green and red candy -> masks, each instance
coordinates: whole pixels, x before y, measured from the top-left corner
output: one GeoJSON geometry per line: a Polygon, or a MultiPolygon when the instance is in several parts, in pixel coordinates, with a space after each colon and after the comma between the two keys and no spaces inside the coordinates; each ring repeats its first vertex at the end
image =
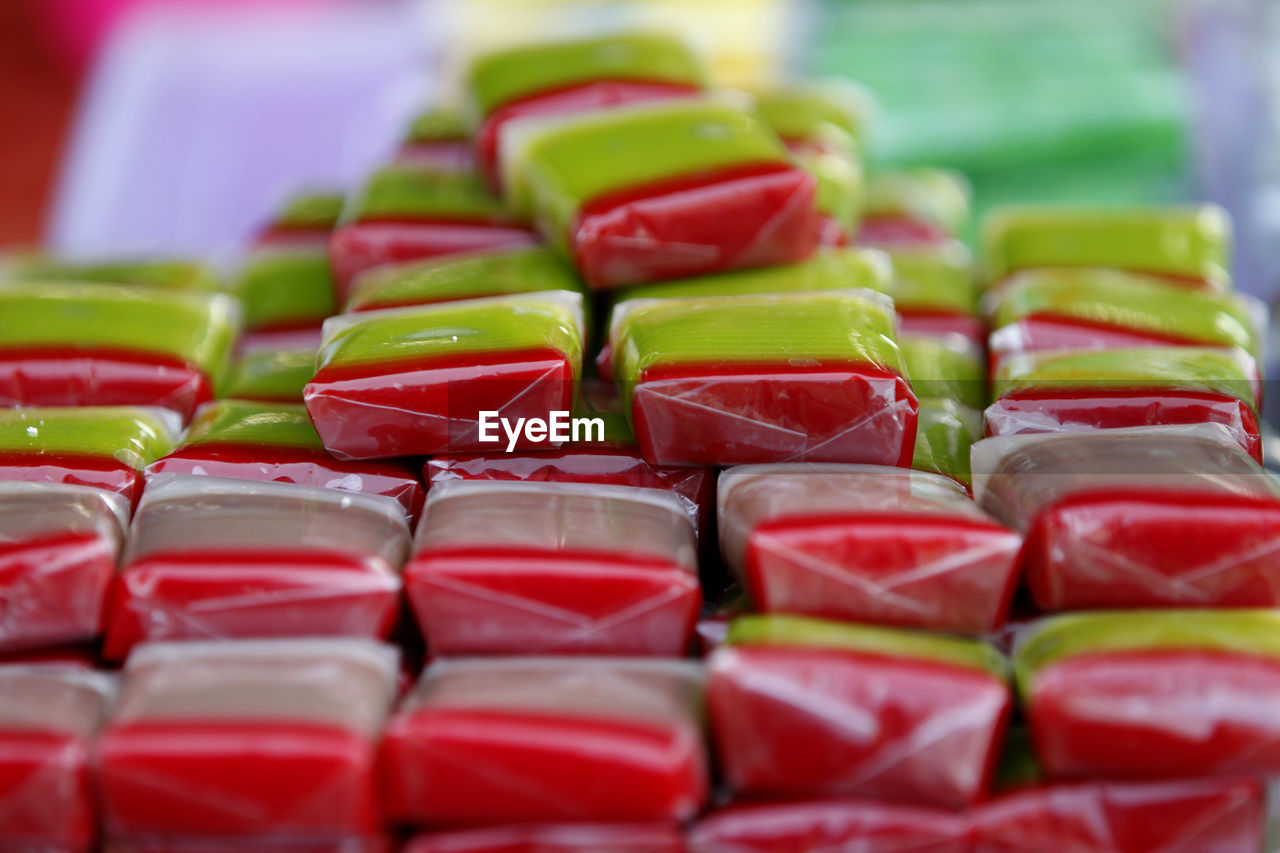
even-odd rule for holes
{"type": "Polygon", "coordinates": [[[863,215],[856,238],[858,243],[881,248],[912,248],[945,246],[958,235],[969,221],[971,188],[964,176],[949,170],[925,167],[895,171],[873,172],[868,176],[863,215]]]}

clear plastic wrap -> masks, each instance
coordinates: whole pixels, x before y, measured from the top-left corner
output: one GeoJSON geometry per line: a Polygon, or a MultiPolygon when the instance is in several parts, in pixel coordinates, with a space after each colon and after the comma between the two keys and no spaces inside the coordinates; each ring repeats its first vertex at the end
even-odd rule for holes
{"type": "Polygon", "coordinates": [[[951,807],[967,806],[987,796],[1012,704],[1004,659],[994,648],[979,641],[910,631],[773,615],[745,617],[733,622],[726,643],[709,657],[707,695],[715,747],[726,782],[740,796],[792,798],[837,795],[863,796],[951,807]]]}
{"type": "Polygon", "coordinates": [[[89,486],[121,494],[133,507],[142,493],[144,467],[171,449],[182,426],[178,417],[167,408],[108,407],[0,409],[0,480],[89,486]]]}
{"type": "Polygon", "coordinates": [[[791,162],[783,143],[759,118],[724,101],[700,98],[600,111],[556,121],[526,119],[503,134],[504,182],[518,210],[530,212],[542,231],[574,260],[590,287],[609,288],[735,269],[795,262],[810,256],[817,242],[816,180],[791,162]]]}
{"type": "Polygon", "coordinates": [[[1063,615],[1045,619],[1026,628],[1016,638],[1014,664],[1038,763],[1053,778],[1167,779],[1222,774],[1273,776],[1280,770],[1280,719],[1272,711],[1280,697],[1280,618],[1274,610],[1157,610],[1063,615]]]}
{"type": "Polygon", "coordinates": [[[631,103],[694,95],[704,89],[707,75],[697,55],[682,40],[662,32],[622,32],[593,37],[548,41],[499,49],[474,58],[464,74],[465,110],[477,128],[475,144],[477,164],[491,181],[497,184],[501,134],[507,122],[521,117],[565,115],[631,103]]]}
{"type": "Polygon", "coordinates": [[[969,220],[971,188],[964,177],[953,171],[931,168],[917,168],[907,170],[872,172],[868,177],[866,199],[862,221],[857,236],[858,242],[864,245],[900,248],[947,244],[961,231],[969,220]]]}
{"type": "Polygon", "coordinates": [[[317,636],[387,637],[398,614],[400,583],[397,573],[410,543],[403,510],[388,498],[292,485],[170,474],[154,477],[141,501],[107,616],[103,657],[121,660],[136,643],[152,640],[317,636]]]}
{"type": "Polygon", "coordinates": [[[1219,290],[1231,288],[1230,263],[1231,225],[1226,212],[1212,204],[1195,206],[1134,208],[1011,206],[991,213],[984,222],[983,245],[989,275],[994,282],[1025,268],[1106,267],[1158,275],[1169,280],[1219,290]]]}
{"type": "Polygon", "coordinates": [[[519,223],[473,172],[419,167],[402,163],[382,168],[371,175],[364,187],[351,199],[329,241],[329,255],[337,305],[345,303],[355,278],[361,273],[380,266],[457,253],[533,246],[539,241],[536,234],[519,223]]]}
{"type": "Polygon", "coordinates": [[[278,348],[255,348],[243,352],[232,366],[221,396],[238,399],[282,403],[302,403],[304,387],[315,374],[316,348],[311,346],[278,348]]]}
{"type": "Polygon", "coordinates": [[[912,389],[921,398],[935,398],[952,399],[969,407],[980,409],[987,404],[987,384],[985,358],[981,346],[975,344],[967,337],[954,333],[925,336],[905,333],[899,335],[899,343],[912,389]]]}
{"type": "Polygon", "coordinates": [[[1226,427],[1241,446],[1260,462],[1262,450],[1257,411],[1261,383],[1255,360],[1242,350],[1183,346],[1083,351],[1045,351],[1019,354],[1005,359],[994,377],[995,402],[985,411],[986,433],[994,436],[1048,432],[1205,423],[1219,423],[1226,427]]]}
{"type": "Polygon", "coordinates": [[[447,256],[378,267],[355,277],[345,308],[347,312],[428,304],[465,299],[553,290],[581,291],[584,287],[573,270],[551,249],[535,246],[447,256]]]}
{"type": "Polygon", "coordinates": [[[459,110],[447,105],[436,105],[423,110],[414,117],[395,157],[395,162],[421,168],[456,171],[472,170],[475,165],[473,146],[459,110]]]}
{"type": "Polygon", "coordinates": [[[403,853],[685,853],[684,838],[679,829],[669,825],[624,823],[614,824],[533,824],[457,830],[423,834],[410,839],[403,848],[403,853]]]}
{"type": "Polygon", "coordinates": [[[905,466],[911,460],[916,428],[917,402],[905,379],[905,366],[894,336],[894,314],[887,298],[869,291],[820,292],[627,301],[614,312],[613,333],[615,371],[641,452],[652,463],[707,465],[794,461],[859,462],[905,466]]]}
{"type": "Polygon", "coordinates": [[[121,495],[71,484],[0,483],[0,653],[91,641],[100,635],[104,602],[115,571],[129,517],[129,505],[121,495]]]}
{"type": "MultiPolygon", "coordinates": [[[[500,445],[480,442],[480,413],[490,411],[514,424],[517,418],[547,418],[551,411],[571,411],[582,361],[584,325],[581,294],[549,290],[541,293],[458,301],[441,305],[381,310],[341,316],[327,320],[316,374],[303,393],[308,412],[327,450],[341,460],[492,450],[500,445]]],[[[523,450],[535,444],[522,433],[516,446],[523,450]]]]}
{"type": "Polygon", "coordinates": [[[149,643],[136,649],[125,666],[120,694],[98,742],[96,763],[106,833],[115,838],[212,838],[321,844],[377,834],[381,828],[375,786],[377,739],[394,697],[397,663],[395,647],[360,639],[300,639],[167,643],[149,643]]]}
{"type": "Polygon", "coordinates": [[[203,263],[177,258],[134,258],[93,260],[50,257],[40,254],[0,257],[0,281],[57,282],[85,282],[142,286],[168,290],[198,292],[217,292],[223,284],[215,270],[203,263]]]}
{"type": "Polygon", "coordinates": [[[158,406],[174,410],[187,419],[199,404],[209,399],[227,366],[238,327],[238,311],[234,301],[225,295],[101,284],[68,284],[41,282],[0,282],[0,315],[6,320],[0,330],[0,406],[87,406],[120,405],[158,406]]]}
{"type": "Polygon", "coordinates": [[[185,474],[286,483],[383,496],[397,500],[412,524],[421,509],[425,493],[414,464],[406,460],[364,461],[341,461],[327,453],[302,404],[266,403],[238,400],[219,400],[200,408],[179,447],[147,467],[148,478],[161,474],[185,474]]]}
{"type": "Polygon", "coordinates": [[[970,452],[972,444],[982,437],[982,412],[949,399],[920,398],[916,442],[911,465],[913,469],[941,474],[950,477],[968,488],[971,484],[970,452]]]}
{"type": "Polygon", "coordinates": [[[365,838],[350,838],[321,842],[278,841],[271,838],[256,839],[205,837],[108,839],[102,849],[104,853],[393,853],[398,848],[389,838],[380,836],[365,838]]]}
{"type": "Polygon", "coordinates": [[[693,525],[684,507],[666,490],[568,483],[452,481],[433,485],[404,576],[407,597],[435,655],[579,653],[679,656],[688,650],[701,601],[696,562],[697,546],[693,525]]]}
{"type": "Polygon", "coordinates": [[[974,495],[979,505],[1024,535],[1023,573],[1036,604],[1047,610],[1098,608],[1194,606],[1274,606],[1280,602],[1280,485],[1237,444],[1228,430],[1217,423],[1178,427],[1155,427],[1002,437],[983,440],[973,446],[974,495]]]}
{"type": "Polygon", "coordinates": [[[723,557],[745,581],[756,605],[764,612],[791,613],[835,619],[970,633],[991,632],[1003,623],[1014,590],[1021,537],[978,509],[958,483],[940,475],[883,466],[790,464],[737,467],[721,475],[718,486],[718,526],[723,557]]]}
{"type": "Polygon", "coordinates": [[[92,742],[102,720],[111,692],[111,678],[83,667],[58,664],[0,664],[0,847],[16,853],[90,853],[96,836],[96,809],[91,779],[90,756],[92,742]]]}
{"type": "Polygon", "coordinates": [[[702,668],[693,662],[628,659],[522,657],[437,661],[428,667],[419,684],[387,726],[383,746],[383,792],[389,818],[403,823],[462,824],[537,821],[635,822],[689,820],[700,810],[708,795],[708,774],[701,724],[702,668]]]}

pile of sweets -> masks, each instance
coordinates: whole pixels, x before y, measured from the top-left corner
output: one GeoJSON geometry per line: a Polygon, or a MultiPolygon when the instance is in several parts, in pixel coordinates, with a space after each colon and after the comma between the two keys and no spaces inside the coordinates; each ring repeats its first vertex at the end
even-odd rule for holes
{"type": "Polygon", "coordinates": [[[712,90],[696,53],[669,35],[640,32],[522,47],[478,57],[463,75],[458,108],[423,112],[389,161],[348,197],[311,192],[287,200],[225,282],[202,265],[173,259],[84,263],[18,255],[0,266],[0,851],[59,853],[811,853],[1262,853],[1269,807],[1266,781],[1280,774],[1280,605],[1280,486],[1261,466],[1260,310],[1230,287],[1228,225],[1216,209],[1011,209],[992,216],[979,262],[959,239],[969,214],[965,180],[938,168],[862,174],[869,105],[851,83],[794,82],[746,95],[712,90]]]}

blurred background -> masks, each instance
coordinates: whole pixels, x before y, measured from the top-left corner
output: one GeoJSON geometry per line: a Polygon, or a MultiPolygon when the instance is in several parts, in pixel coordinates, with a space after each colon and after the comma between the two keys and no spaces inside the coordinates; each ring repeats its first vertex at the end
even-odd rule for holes
{"type": "Polygon", "coordinates": [[[837,75],[860,81],[876,96],[878,111],[867,153],[871,166],[926,164],[958,167],[973,180],[977,211],[1012,200],[1151,202],[1205,197],[1227,206],[1237,223],[1238,287],[1274,302],[1280,279],[1280,3],[1194,0],[720,0],[594,0],[0,0],[0,247],[42,244],[72,255],[194,252],[228,258],[285,194],[308,185],[350,185],[394,148],[412,112],[447,90],[459,56],[503,40],[632,23],[678,25],[712,56],[722,83],[749,84],[788,74],[837,75]]]}

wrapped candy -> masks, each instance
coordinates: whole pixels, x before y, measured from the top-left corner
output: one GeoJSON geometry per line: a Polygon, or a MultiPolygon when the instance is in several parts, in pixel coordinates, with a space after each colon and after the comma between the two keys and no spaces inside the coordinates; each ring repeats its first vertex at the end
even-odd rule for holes
{"type": "Polygon", "coordinates": [[[1070,349],[1102,349],[1148,346],[1188,345],[1237,347],[1257,355],[1262,337],[1259,324],[1265,310],[1257,301],[1240,294],[1187,287],[1154,276],[1102,269],[1045,269],[1016,273],[988,294],[986,306],[993,331],[990,341],[992,371],[997,369],[1002,358],[1017,352],[1070,349]]]}
{"type": "Polygon", "coordinates": [[[653,853],[685,853],[684,839],[680,830],[669,825],[636,823],[608,824],[579,824],[529,824],[453,830],[419,835],[409,841],[403,849],[403,853],[653,853]]]}
{"type": "Polygon", "coordinates": [[[1212,422],[1222,424],[1255,459],[1262,461],[1257,409],[1260,383],[1256,361],[1242,350],[1184,346],[1082,351],[1043,351],[1006,357],[994,379],[996,401],[985,412],[987,435],[1002,435],[1212,422]]]}
{"type": "Polygon", "coordinates": [[[981,507],[1025,536],[1023,572],[1035,602],[1045,610],[1093,608],[1195,606],[1276,606],[1280,598],[1280,485],[1236,443],[1228,429],[1216,423],[1185,427],[1154,427],[1000,437],[977,442],[972,453],[975,497],[981,507]]]}
{"type": "Polygon", "coordinates": [[[0,480],[71,484],[94,487],[121,494],[131,506],[136,505],[144,484],[143,468],[171,449],[181,428],[177,415],[167,409],[122,406],[110,407],[0,409],[0,480]]]}
{"type": "Polygon", "coordinates": [[[912,389],[921,398],[951,399],[970,407],[980,409],[987,403],[986,367],[982,350],[960,334],[948,334],[941,336],[926,336],[911,334],[900,334],[899,343],[912,389]]]}
{"type": "Polygon", "coordinates": [[[97,775],[106,832],[118,839],[212,838],[321,844],[374,835],[381,829],[375,786],[376,741],[394,697],[397,656],[395,648],[365,639],[314,639],[149,643],[136,649],[125,666],[121,691],[97,746],[97,775]]]}
{"type": "Polygon", "coordinates": [[[894,271],[892,286],[889,292],[902,319],[901,328],[904,334],[931,336],[962,335],[978,347],[985,345],[986,326],[978,314],[978,297],[972,257],[967,248],[955,239],[936,244],[893,246],[889,251],[894,271]]]}
{"type": "Polygon", "coordinates": [[[970,453],[971,445],[982,437],[982,413],[950,399],[922,398],[919,403],[916,443],[911,465],[913,469],[941,474],[951,478],[968,488],[971,484],[970,453]]]}
{"type": "Polygon", "coordinates": [[[940,475],[878,465],[792,465],[738,466],[721,475],[718,486],[718,523],[723,557],[746,582],[754,602],[762,612],[792,613],[836,619],[971,633],[987,633],[1002,625],[1014,590],[1021,537],[978,510],[959,484],[940,475]]]}
{"type": "Polygon", "coordinates": [[[860,244],[882,247],[945,246],[965,227],[970,215],[970,186],[963,176],[948,170],[929,168],[871,173],[868,178],[865,205],[857,239],[860,244]]]}
{"type": "Polygon", "coordinates": [[[905,466],[911,458],[916,426],[916,400],[905,378],[905,366],[894,336],[894,316],[889,299],[868,291],[827,292],[628,301],[615,312],[612,336],[616,373],[642,454],[653,464],[729,464],[790,461],[862,462],[905,466]]]}
{"type": "Polygon", "coordinates": [[[505,48],[474,58],[465,74],[466,109],[476,127],[476,158],[481,169],[496,186],[503,129],[513,118],[572,114],[630,103],[692,96],[700,92],[706,84],[706,74],[697,56],[680,40],[665,33],[640,33],[613,34],[505,48]]]}
{"type": "Polygon", "coordinates": [[[1270,712],[1280,694],[1280,618],[1274,610],[1159,610],[1059,615],[1035,623],[1018,636],[1013,661],[1039,764],[1051,778],[1161,779],[1217,774],[1274,775],[1280,768],[1280,719],[1270,712]]]}
{"type": "Polygon", "coordinates": [[[517,210],[529,212],[555,246],[572,258],[590,287],[604,289],[734,269],[797,262],[813,253],[818,235],[814,177],[792,163],[782,142],[758,117],[719,100],[693,99],[590,113],[553,122],[524,122],[507,132],[503,158],[508,173],[504,180],[517,210]]]}
{"type": "Polygon", "coordinates": [[[227,364],[238,325],[235,303],[223,295],[122,287],[103,284],[61,284],[45,282],[0,282],[0,315],[6,319],[0,334],[0,406],[144,405],[170,408],[187,418],[199,404],[210,398],[227,364]]]}
{"type": "Polygon", "coordinates": [[[1145,782],[1090,782],[1057,784],[1010,792],[980,807],[973,815],[973,842],[982,853],[1058,853],[1065,850],[1081,853],[1201,853],[1205,851],[1239,851],[1253,853],[1264,850],[1265,791],[1257,780],[1225,778],[1145,782]]]}
{"type": "Polygon", "coordinates": [[[294,348],[256,348],[243,352],[232,366],[222,396],[245,400],[287,403],[302,403],[304,387],[315,374],[316,349],[312,347],[294,348]]]}
{"type": "Polygon", "coordinates": [[[464,299],[555,290],[581,291],[583,286],[571,268],[551,250],[543,247],[525,247],[470,254],[460,254],[384,266],[365,272],[356,278],[345,311],[356,311],[429,304],[464,299]]]}
{"type": "Polygon", "coordinates": [[[625,658],[518,658],[438,660],[427,668],[421,681],[385,729],[383,751],[383,792],[388,817],[403,823],[461,824],[515,822],[666,822],[688,820],[700,810],[708,795],[708,774],[701,726],[702,670],[695,662],[625,658]]]}
{"type": "Polygon", "coordinates": [[[217,838],[148,838],[119,840],[109,839],[103,848],[103,853],[392,853],[397,849],[390,839],[380,836],[366,838],[348,838],[332,841],[311,843],[283,842],[269,838],[261,839],[217,838]]]}
{"type": "Polygon", "coordinates": [[[170,258],[152,258],[105,260],[73,260],[35,255],[0,259],[0,281],[55,282],[90,282],[125,285],[136,285],[168,290],[200,292],[214,292],[220,289],[222,284],[216,272],[207,265],[194,261],[170,258]]]}
{"type": "Polygon", "coordinates": [[[129,518],[129,504],[118,494],[81,486],[41,483],[0,483],[0,651],[9,652],[90,641],[100,635],[104,604],[115,570],[129,518]]]}
{"type": "Polygon", "coordinates": [[[349,296],[354,278],[364,271],[384,265],[457,253],[532,246],[538,242],[535,234],[523,226],[485,186],[479,177],[468,171],[428,169],[400,164],[385,167],[373,173],[359,193],[350,199],[329,241],[329,254],[337,304],[343,304],[349,296]]]}
{"type": "Polygon", "coordinates": [[[397,572],[409,547],[408,527],[400,507],[388,498],[300,486],[170,474],[152,479],[135,516],[131,538],[107,613],[104,658],[122,660],[137,642],[155,640],[312,636],[387,637],[398,614],[400,582],[397,572]]]}
{"type": "Polygon", "coordinates": [[[817,851],[854,851],[864,853],[972,853],[967,816],[943,809],[899,803],[847,798],[828,798],[790,802],[740,804],[713,811],[696,823],[687,834],[687,853],[813,853],[817,851]]]}
{"type": "Polygon", "coordinates": [[[104,716],[111,691],[111,678],[80,666],[61,664],[0,664],[0,841],[6,850],[57,853],[91,853],[96,835],[96,812],[90,765],[91,744],[104,716]]]}
{"type": "Polygon", "coordinates": [[[327,453],[301,404],[267,404],[236,400],[221,400],[206,405],[198,412],[180,446],[146,468],[149,477],[165,474],[194,474],[223,478],[270,481],[385,496],[397,500],[410,520],[416,518],[425,496],[414,466],[403,460],[371,461],[339,461],[327,453]]]}
{"type": "Polygon", "coordinates": [[[716,749],[727,784],[740,796],[789,798],[850,795],[959,808],[982,799],[989,789],[1012,702],[1003,657],[992,647],[979,641],[910,631],[773,615],[745,617],[733,622],[725,645],[713,652],[708,663],[707,699],[716,749]]]}
{"type": "Polygon", "coordinates": [[[473,169],[475,164],[472,145],[460,113],[451,106],[439,105],[424,110],[415,116],[395,157],[395,162],[422,168],[451,171],[465,171],[473,169]]]}
{"type": "MultiPolygon", "coordinates": [[[[357,459],[499,449],[481,440],[481,412],[495,412],[493,427],[502,419],[548,418],[549,412],[571,410],[581,369],[584,326],[581,295],[564,291],[545,292],[344,315],[327,320],[316,374],[303,393],[307,410],[327,450],[339,458],[357,459]]],[[[523,431],[510,450],[536,445],[523,431]]]]}
{"type": "Polygon", "coordinates": [[[688,650],[701,600],[697,572],[695,531],[685,508],[668,491],[570,483],[452,481],[433,484],[404,578],[406,594],[435,654],[445,655],[586,652],[601,654],[682,655],[688,650]]]}
{"type": "Polygon", "coordinates": [[[1117,208],[1083,208],[1040,206],[1011,206],[991,213],[983,222],[983,247],[990,281],[997,282],[1021,270],[1041,268],[1112,268],[1157,276],[1177,283],[1216,290],[1230,289],[1230,220],[1225,211],[1211,204],[1182,207],[1117,208]]]}

